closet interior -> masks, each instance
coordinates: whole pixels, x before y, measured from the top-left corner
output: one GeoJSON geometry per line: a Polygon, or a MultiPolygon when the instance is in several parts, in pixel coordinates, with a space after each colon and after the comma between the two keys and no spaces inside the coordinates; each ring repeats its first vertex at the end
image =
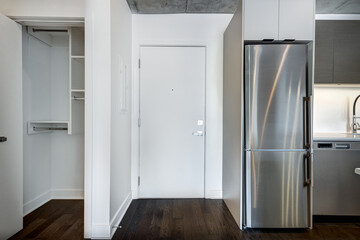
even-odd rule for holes
{"type": "Polygon", "coordinates": [[[84,32],[83,26],[73,26],[59,25],[53,26],[49,23],[44,24],[23,26],[23,101],[24,145],[24,216],[52,199],[83,199],[84,191],[84,115],[85,93],[85,67],[84,32]]]}

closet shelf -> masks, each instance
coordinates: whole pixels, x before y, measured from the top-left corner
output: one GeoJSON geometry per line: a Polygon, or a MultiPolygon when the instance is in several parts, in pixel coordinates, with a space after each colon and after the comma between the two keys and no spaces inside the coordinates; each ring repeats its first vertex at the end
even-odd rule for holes
{"type": "Polygon", "coordinates": [[[42,133],[46,133],[54,131],[68,131],[69,129],[69,121],[57,121],[51,120],[47,121],[42,120],[40,121],[28,121],[27,127],[27,131],[29,135],[34,134],[42,133]]]}

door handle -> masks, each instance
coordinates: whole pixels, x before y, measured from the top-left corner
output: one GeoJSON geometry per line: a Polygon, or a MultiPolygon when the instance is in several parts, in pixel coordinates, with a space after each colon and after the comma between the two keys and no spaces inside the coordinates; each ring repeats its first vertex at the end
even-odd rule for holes
{"type": "Polygon", "coordinates": [[[192,135],[195,136],[203,136],[204,135],[203,131],[195,131],[197,132],[193,132],[192,135]]]}
{"type": "Polygon", "coordinates": [[[7,141],[7,137],[3,136],[0,137],[0,142],[6,142],[7,141]]]}

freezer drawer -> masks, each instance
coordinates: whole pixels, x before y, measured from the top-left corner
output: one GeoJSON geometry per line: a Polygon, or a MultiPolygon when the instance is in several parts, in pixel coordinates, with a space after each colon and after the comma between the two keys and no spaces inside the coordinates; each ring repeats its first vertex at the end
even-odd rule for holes
{"type": "Polygon", "coordinates": [[[253,152],[247,152],[246,168],[247,172],[246,177],[246,227],[253,228],[306,228],[310,227],[310,217],[309,202],[310,187],[307,183],[309,171],[308,164],[311,164],[310,158],[306,159],[306,152],[292,152],[257,151],[253,152]]]}
{"type": "Polygon", "coordinates": [[[314,173],[314,184],[313,207],[314,215],[360,216],[360,176],[355,173],[355,169],[360,167],[360,143],[340,142],[338,143],[315,143],[314,158],[314,165],[313,169],[314,173]],[[328,144],[329,148],[323,148],[328,144]]]}

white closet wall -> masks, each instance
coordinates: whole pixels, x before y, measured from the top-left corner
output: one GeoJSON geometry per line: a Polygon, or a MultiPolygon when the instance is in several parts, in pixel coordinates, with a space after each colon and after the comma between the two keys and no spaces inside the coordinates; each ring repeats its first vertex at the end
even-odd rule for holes
{"type": "Polygon", "coordinates": [[[23,93],[24,125],[24,171],[24,214],[26,214],[31,210],[39,206],[50,197],[51,181],[51,134],[45,134],[27,135],[27,121],[31,119],[49,119],[51,114],[51,82],[48,80],[51,79],[51,64],[50,66],[51,52],[50,47],[46,44],[23,32],[23,93]]]}
{"type": "MultiPolygon", "coordinates": [[[[83,198],[84,176],[84,136],[83,132],[74,133],[70,135],[65,132],[52,131],[51,136],[51,188],[53,198],[83,198]]],[[[51,49],[51,101],[52,105],[51,112],[51,120],[69,120],[69,45],[69,40],[68,35],[64,35],[52,39],[53,45],[51,49]]],[[[76,104],[84,105],[84,102],[79,102],[76,104]]],[[[79,115],[84,113],[79,111],[79,115]]]]}
{"type": "MultiPolygon", "coordinates": [[[[24,202],[24,215],[51,199],[72,199],[83,198],[84,174],[84,135],[83,131],[78,131],[77,133],[69,135],[67,131],[52,131],[28,135],[27,126],[27,122],[37,120],[69,121],[69,104],[70,99],[69,84],[69,36],[65,33],[54,33],[50,35],[49,40],[47,44],[24,32],[24,88],[23,92],[24,106],[24,202]]],[[[83,101],[78,104],[85,105],[83,101]]],[[[84,113],[80,110],[79,115],[84,113]]]]}

